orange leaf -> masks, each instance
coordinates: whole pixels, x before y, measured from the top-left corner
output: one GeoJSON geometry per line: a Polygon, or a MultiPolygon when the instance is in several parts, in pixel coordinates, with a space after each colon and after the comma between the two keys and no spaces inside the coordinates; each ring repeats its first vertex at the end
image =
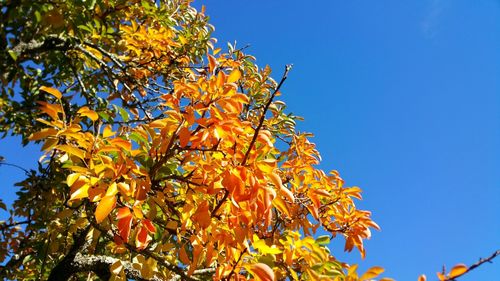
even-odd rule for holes
{"type": "Polygon", "coordinates": [[[383,268],[378,266],[375,266],[367,270],[361,277],[360,280],[367,280],[372,279],[376,277],[381,274],[384,270],[383,268]]]}
{"type": "Polygon", "coordinates": [[[62,97],[62,93],[58,90],[54,88],[43,86],[41,86],[40,89],[41,90],[46,92],[52,95],[58,99],[61,99],[62,97]]]}
{"type": "Polygon", "coordinates": [[[273,281],[275,280],[275,276],[273,270],[267,265],[263,263],[255,263],[257,264],[252,264],[249,269],[252,274],[253,274],[257,281],[273,281]]]}
{"type": "Polygon", "coordinates": [[[152,239],[151,236],[148,235],[148,231],[147,230],[144,226],[140,228],[139,229],[136,236],[136,246],[138,249],[142,249],[146,248],[149,243],[152,239]]]}
{"type": "Polygon", "coordinates": [[[156,229],[152,222],[148,219],[144,219],[142,222],[143,226],[149,231],[147,232],[154,233],[155,233],[156,229]]]}
{"type": "Polygon", "coordinates": [[[98,204],[95,213],[95,215],[97,223],[99,223],[103,221],[109,214],[113,209],[117,200],[115,196],[104,196],[98,204]]]}
{"type": "Polygon", "coordinates": [[[133,216],[128,207],[123,207],[118,210],[118,216],[117,214],[118,221],[117,225],[120,236],[125,242],[128,242],[128,239],[130,234],[132,223],[133,216]]]}
{"type": "Polygon", "coordinates": [[[212,56],[211,55],[207,55],[209,63],[209,71],[212,72],[213,72],[215,68],[217,63],[216,59],[212,56]]]}
{"type": "Polygon", "coordinates": [[[210,215],[208,201],[203,201],[198,207],[195,213],[192,218],[195,221],[200,225],[200,227],[204,229],[211,225],[211,217],[210,215]]]}
{"type": "Polygon", "coordinates": [[[270,173],[269,176],[271,180],[275,186],[277,188],[281,188],[282,184],[281,178],[275,173],[270,173]]]}
{"type": "Polygon", "coordinates": [[[423,274],[419,276],[418,281],[426,281],[427,279],[425,274],[423,274]]]}
{"type": "Polygon", "coordinates": [[[111,140],[110,139],[110,143],[125,150],[126,151],[130,151],[132,148],[131,142],[127,140],[120,138],[115,138],[111,140]]]}
{"type": "Polygon", "coordinates": [[[459,276],[467,272],[468,267],[464,264],[456,264],[451,270],[449,274],[450,278],[454,278],[459,276]]]}
{"type": "Polygon", "coordinates": [[[129,208],[127,207],[121,207],[123,208],[119,208],[117,214],[117,219],[122,219],[126,217],[132,216],[132,214],[129,208]]]}
{"type": "Polygon", "coordinates": [[[184,127],[182,127],[179,131],[179,136],[180,146],[183,147],[187,146],[190,140],[191,134],[188,128],[184,127]]]}
{"type": "Polygon", "coordinates": [[[182,263],[186,264],[190,264],[191,262],[188,256],[184,246],[181,246],[181,248],[179,252],[179,259],[182,263]]]}
{"type": "MultiPolygon", "coordinates": [[[[59,118],[58,113],[62,113],[62,108],[60,105],[52,104],[42,101],[37,101],[37,102],[40,106],[40,110],[47,114],[48,115],[54,120],[59,120],[59,118]]],[[[43,121],[36,119],[41,122],[43,121]]]]}
{"type": "Polygon", "coordinates": [[[284,214],[288,217],[290,218],[291,217],[290,212],[287,205],[286,204],[284,200],[280,197],[276,197],[272,202],[272,205],[277,208],[280,212],[284,214]]]}

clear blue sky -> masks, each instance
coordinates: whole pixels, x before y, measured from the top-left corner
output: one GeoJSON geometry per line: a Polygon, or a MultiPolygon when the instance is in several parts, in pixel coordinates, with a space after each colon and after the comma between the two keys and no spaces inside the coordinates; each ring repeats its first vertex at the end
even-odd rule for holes
{"type": "MultiPolygon", "coordinates": [[[[220,43],[237,40],[240,46],[251,44],[250,51],[261,65],[269,64],[273,67],[276,80],[281,76],[284,64],[293,63],[294,67],[285,85],[283,99],[295,114],[306,117],[299,129],[315,133],[314,140],[323,156],[322,168],[339,170],[349,185],[359,185],[364,191],[364,200],[359,205],[373,212],[374,219],[383,227],[367,243],[367,257],[362,266],[381,265],[387,269],[387,276],[403,281],[416,279],[423,272],[432,280],[438,280],[435,274],[445,263],[448,267],[460,262],[470,264],[500,248],[500,0],[393,0],[375,1],[337,0],[309,1],[274,0],[234,1],[197,0],[196,5],[205,4],[220,43]]],[[[459,280],[468,281],[500,281],[500,259],[493,264],[487,264],[459,280]]],[[[359,262],[358,254],[341,255],[346,261],[359,262]]],[[[342,242],[331,245],[334,253],[342,252],[342,242]]]]}
{"type": "MultiPolygon", "coordinates": [[[[338,169],[348,184],[360,186],[364,191],[364,200],[358,205],[373,212],[374,219],[383,227],[366,244],[368,258],[360,263],[364,269],[374,265],[386,267],[386,276],[402,281],[415,280],[423,272],[433,281],[443,264],[450,266],[460,262],[470,264],[500,248],[500,0],[406,0],[364,1],[348,0],[296,1],[260,0],[248,1],[196,0],[195,5],[205,4],[221,47],[228,41],[238,40],[239,46],[252,45],[247,51],[256,56],[260,65],[270,64],[274,69],[275,77],[279,79],[285,64],[293,63],[294,67],[283,89],[283,99],[289,106],[289,110],[307,119],[298,127],[316,135],[314,139],[323,157],[322,169],[338,169]]],[[[1,140],[0,153],[11,163],[26,165],[39,157],[39,151],[33,148],[18,149],[18,141],[1,140]]],[[[459,280],[466,281],[497,281],[500,275],[500,259],[485,265],[459,280]]],[[[3,195],[16,191],[9,182],[22,179],[22,172],[8,167],[0,167],[3,195]]],[[[343,241],[331,245],[332,252],[348,262],[360,262],[358,253],[342,254],[343,241]]]]}

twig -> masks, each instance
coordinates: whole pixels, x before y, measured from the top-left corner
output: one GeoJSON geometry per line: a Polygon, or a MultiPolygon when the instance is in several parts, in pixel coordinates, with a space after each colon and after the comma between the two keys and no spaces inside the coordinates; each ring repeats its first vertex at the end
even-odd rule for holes
{"type": "Polygon", "coordinates": [[[0,162],[0,166],[2,165],[14,167],[21,170],[25,172],[25,174],[29,175],[29,171],[26,169],[18,165],[4,162],[0,162]]]}
{"type": "Polygon", "coordinates": [[[492,261],[495,257],[500,256],[500,250],[496,250],[492,255],[487,258],[480,258],[479,261],[470,266],[466,271],[459,275],[445,279],[443,280],[446,281],[456,281],[456,279],[479,267],[480,266],[485,263],[492,263],[492,261]]]}
{"type": "Polygon", "coordinates": [[[233,266],[231,271],[226,278],[223,279],[225,280],[230,280],[235,271],[236,268],[239,263],[246,252],[247,252],[248,248],[245,248],[241,253],[238,259],[234,265],[233,266]]]}
{"type": "Polygon", "coordinates": [[[259,123],[257,127],[255,130],[253,137],[251,141],[248,149],[241,163],[242,166],[244,166],[255,143],[258,136],[259,132],[263,125],[267,111],[277,93],[287,78],[288,74],[292,67],[292,65],[286,65],[285,67],[285,71],[281,79],[281,80],[277,86],[274,90],[271,96],[265,106],[262,114],[260,118],[259,123]]]}

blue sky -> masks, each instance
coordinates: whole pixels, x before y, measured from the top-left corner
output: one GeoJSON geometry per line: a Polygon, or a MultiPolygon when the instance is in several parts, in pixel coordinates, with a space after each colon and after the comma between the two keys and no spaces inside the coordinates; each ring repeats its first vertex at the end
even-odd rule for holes
{"type": "MultiPolygon", "coordinates": [[[[401,280],[416,280],[419,274],[425,273],[433,281],[444,263],[449,267],[460,262],[470,264],[500,248],[500,47],[500,0],[412,0],[358,1],[354,0],[294,1],[263,0],[246,1],[196,0],[195,5],[205,4],[221,47],[228,41],[238,41],[239,46],[252,45],[247,51],[256,56],[259,65],[271,64],[278,80],[286,63],[293,63],[294,67],[284,87],[282,99],[287,103],[290,111],[306,118],[299,126],[300,130],[315,133],[314,139],[323,157],[322,169],[338,169],[348,184],[360,186],[364,191],[364,199],[358,206],[372,211],[374,219],[383,227],[366,244],[368,257],[360,263],[364,269],[374,265],[386,267],[386,276],[401,280]]],[[[20,150],[17,140],[1,140],[0,153],[11,163],[27,166],[39,157],[39,151],[31,146],[20,150]]],[[[500,259],[493,264],[487,264],[459,280],[495,281],[500,275],[500,259]]],[[[10,183],[22,179],[22,172],[3,166],[0,170],[4,195],[16,191],[10,183]]],[[[359,254],[342,254],[343,240],[331,245],[332,252],[347,262],[360,262],[359,254]]]]}
{"type": "MultiPolygon", "coordinates": [[[[461,0],[309,1],[232,1],[198,0],[195,5],[205,4],[221,46],[236,40],[240,46],[251,45],[247,52],[255,55],[260,65],[271,64],[276,80],[280,77],[285,64],[293,63],[294,67],[284,88],[282,98],[288,105],[289,110],[306,118],[300,125],[300,130],[312,132],[323,158],[322,168],[339,170],[348,184],[360,186],[364,191],[364,200],[358,205],[373,212],[374,219],[383,227],[367,243],[367,257],[361,268],[377,265],[385,267],[387,276],[400,280],[416,280],[419,274],[425,273],[429,280],[437,280],[436,274],[445,264],[449,268],[457,263],[470,264],[500,248],[500,0],[461,0]]],[[[500,269],[500,259],[493,264],[487,264],[459,280],[498,281],[500,269]]],[[[333,251],[349,262],[359,262],[359,254],[342,254],[343,241],[331,245],[333,251]]]]}

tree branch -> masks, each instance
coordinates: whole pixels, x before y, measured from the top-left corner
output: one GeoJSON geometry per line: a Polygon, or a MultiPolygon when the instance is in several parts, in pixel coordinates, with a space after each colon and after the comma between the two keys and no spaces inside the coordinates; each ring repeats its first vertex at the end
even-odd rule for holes
{"type": "Polygon", "coordinates": [[[66,50],[70,48],[71,44],[67,39],[59,37],[58,35],[50,35],[43,40],[32,40],[28,42],[20,42],[11,49],[14,52],[19,56],[21,56],[25,54],[29,54],[34,53],[41,51],[54,50],[66,50]]]}
{"type": "Polygon", "coordinates": [[[84,255],[80,253],[77,253],[73,261],[70,265],[72,270],[75,272],[89,272],[91,271],[95,273],[101,278],[105,280],[109,279],[111,276],[111,272],[110,268],[114,263],[120,262],[124,269],[125,274],[128,280],[129,279],[144,281],[147,280],[157,281],[164,280],[158,276],[154,276],[150,278],[146,278],[142,275],[140,271],[136,269],[132,266],[132,263],[107,256],[97,255],[84,255]]]}
{"type": "Polygon", "coordinates": [[[86,237],[89,231],[91,226],[89,224],[85,229],[74,235],[74,241],[69,251],[66,255],[52,270],[47,280],[50,281],[67,281],[72,275],[76,273],[75,269],[72,265],[77,254],[84,248],[88,241],[87,241],[86,237]]]}
{"type": "Polygon", "coordinates": [[[258,136],[259,132],[262,127],[265,120],[265,117],[268,110],[274,98],[283,84],[287,78],[288,74],[292,67],[292,65],[286,65],[285,67],[285,71],[281,79],[281,80],[277,86],[274,90],[271,96],[265,106],[262,114],[260,118],[259,123],[257,127],[255,130],[253,137],[251,141],[248,149],[241,163],[242,166],[244,166],[255,143],[258,136]]]}
{"type": "Polygon", "coordinates": [[[500,250],[496,250],[492,255],[487,258],[480,258],[479,261],[470,266],[465,272],[457,276],[453,276],[455,277],[445,279],[444,281],[456,281],[457,279],[457,278],[461,277],[466,274],[482,265],[482,264],[487,263],[492,263],[492,261],[495,257],[500,256],[500,250]]]}

